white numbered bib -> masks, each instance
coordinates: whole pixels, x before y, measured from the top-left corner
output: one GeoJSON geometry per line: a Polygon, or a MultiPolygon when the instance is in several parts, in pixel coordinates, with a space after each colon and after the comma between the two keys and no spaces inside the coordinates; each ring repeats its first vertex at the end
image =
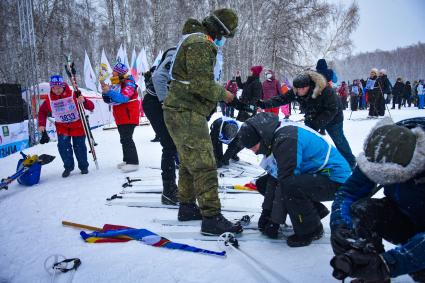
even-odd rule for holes
{"type": "Polygon", "coordinates": [[[77,107],[76,103],[74,101],[72,96],[70,97],[64,98],[57,100],[53,100],[55,101],[50,100],[50,102],[52,113],[52,117],[56,119],[55,120],[56,122],[65,123],[70,123],[79,120],[80,118],[77,107]]]}

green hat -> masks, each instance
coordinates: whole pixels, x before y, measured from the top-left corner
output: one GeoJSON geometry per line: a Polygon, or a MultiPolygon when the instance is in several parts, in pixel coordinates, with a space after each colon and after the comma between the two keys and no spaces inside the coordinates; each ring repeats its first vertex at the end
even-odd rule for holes
{"type": "Polygon", "coordinates": [[[232,38],[235,34],[238,24],[238,17],[235,11],[231,9],[223,8],[225,9],[220,9],[216,10],[209,16],[204,19],[202,23],[206,26],[208,30],[212,32],[216,36],[222,37],[220,36],[228,37],[232,38]]]}
{"type": "Polygon", "coordinates": [[[396,163],[404,167],[408,165],[412,159],[415,150],[417,137],[411,130],[404,127],[393,124],[389,125],[385,125],[378,128],[370,134],[365,144],[365,148],[364,150],[366,158],[371,162],[378,163],[396,163]]]}

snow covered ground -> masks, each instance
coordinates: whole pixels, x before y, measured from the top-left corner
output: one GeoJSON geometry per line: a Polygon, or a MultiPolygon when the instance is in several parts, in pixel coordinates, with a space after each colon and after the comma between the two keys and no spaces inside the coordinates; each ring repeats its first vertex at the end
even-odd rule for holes
{"type": "MultiPolygon", "coordinates": [[[[170,231],[199,231],[199,227],[167,227],[151,222],[153,218],[176,219],[177,210],[122,207],[105,205],[105,199],[119,192],[125,176],[148,178],[156,177],[160,185],[160,171],[149,167],[160,167],[161,149],[159,143],[150,143],[155,134],[150,126],[136,127],[135,138],[141,164],[139,171],[131,174],[123,174],[115,167],[123,158],[117,130],[102,131],[101,127],[93,132],[98,145],[96,149],[101,169],[97,170],[91,160],[89,175],[81,175],[78,169],[73,171],[69,178],[62,178],[63,165],[54,142],[27,149],[25,153],[36,154],[46,153],[58,156],[53,162],[42,168],[41,183],[32,187],[24,187],[14,182],[7,191],[0,191],[0,282],[50,282],[51,277],[44,269],[44,260],[52,254],[60,254],[68,258],[77,257],[81,259],[82,265],[75,274],[72,282],[264,282],[241,258],[238,253],[230,251],[227,258],[223,258],[153,247],[134,241],[126,243],[94,244],[84,243],[79,234],[79,230],[62,226],[61,221],[65,220],[95,226],[102,226],[106,223],[149,229],[164,236],[170,231]]],[[[253,242],[242,242],[240,248],[292,282],[334,282],[329,264],[333,253],[329,244],[315,244],[302,248],[290,248],[284,243],[253,242]]],[[[361,151],[364,139],[376,120],[348,121],[350,111],[346,110],[344,129],[353,151],[356,155],[361,151]]],[[[263,199],[257,194],[242,195],[228,195],[221,203],[236,206],[259,208],[263,199]]],[[[20,155],[18,153],[0,160],[0,176],[5,177],[13,174],[20,155]]],[[[409,109],[392,110],[391,115],[395,121],[425,115],[423,110],[409,109]]],[[[212,250],[219,250],[215,242],[176,239],[176,241],[212,250]]],[[[260,159],[245,150],[239,154],[242,160],[258,163],[260,159]]],[[[59,274],[54,282],[66,282],[70,279],[69,274],[59,274]]],[[[368,116],[366,111],[353,112],[352,119],[368,116]]],[[[409,276],[403,276],[392,282],[412,282],[409,276]]],[[[232,220],[244,213],[223,213],[232,220]]],[[[248,180],[238,179],[232,183],[241,184],[248,180]]],[[[160,195],[146,195],[147,200],[155,197],[159,199],[160,195]]],[[[323,225],[328,226],[329,217],[325,217],[323,225]]],[[[290,117],[295,120],[302,118],[300,114],[290,117]]],[[[233,180],[221,180],[229,184],[233,180]]]]}

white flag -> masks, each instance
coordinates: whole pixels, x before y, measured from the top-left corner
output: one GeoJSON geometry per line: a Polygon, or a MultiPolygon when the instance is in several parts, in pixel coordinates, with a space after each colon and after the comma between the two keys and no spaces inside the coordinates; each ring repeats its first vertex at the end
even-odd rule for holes
{"type": "Polygon", "coordinates": [[[142,92],[146,90],[143,73],[147,72],[149,69],[149,64],[147,60],[147,57],[145,48],[142,48],[137,58],[137,69],[138,75],[139,81],[138,79],[138,84],[142,92]]]}
{"type": "Polygon", "coordinates": [[[124,50],[122,46],[123,45],[120,45],[117,55],[116,59],[116,63],[120,63],[125,64],[125,59],[124,59],[125,57],[124,50]]]}
{"type": "Polygon", "coordinates": [[[130,68],[128,58],[128,56],[127,51],[125,46],[124,48],[124,62],[123,62],[128,68],[129,70],[130,68]]]}
{"type": "MultiPolygon", "coordinates": [[[[110,79],[112,75],[112,69],[109,63],[105,53],[103,49],[102,52],[99,71],[99,79],[100,81],[104,81],[107,84],[111,84],[110,79]]],[[[98,89],[100,93],[101,92],[102,92],[100,84],[99,85],[98,89]]]]}
{"type": "Polygon", "coordinates": [[[96,84],[97,86],[97,81],[96,76],[91,65],[91,64],[90,60],[86,51],[85,51],[84,70],[84,76],[85,84],[86,88],[91,90],[96,91],[97,89],[96,84]]]}
{"type": "Polygon", "coordinates": [[[163,55],[163,51],[161,50],[154,61],[153,65],[151,66],[158,66],[160,61],[161,61],[162,55],[163,55]]]}

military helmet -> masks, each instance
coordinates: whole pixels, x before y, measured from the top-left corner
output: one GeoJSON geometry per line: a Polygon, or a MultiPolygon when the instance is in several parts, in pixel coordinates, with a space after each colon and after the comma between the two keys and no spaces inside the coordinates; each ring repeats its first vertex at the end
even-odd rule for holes
{"type": "Polygon", "coordinates": [[[232,38],[234,35],[237,29],[238,23],[238,17],[234,10],[225,8],[224,9],[220,9],[216,10],[212,13],[212,16],[216,22],[217,22],[220,27],[220,34],[223,36],[232,38]]]}

